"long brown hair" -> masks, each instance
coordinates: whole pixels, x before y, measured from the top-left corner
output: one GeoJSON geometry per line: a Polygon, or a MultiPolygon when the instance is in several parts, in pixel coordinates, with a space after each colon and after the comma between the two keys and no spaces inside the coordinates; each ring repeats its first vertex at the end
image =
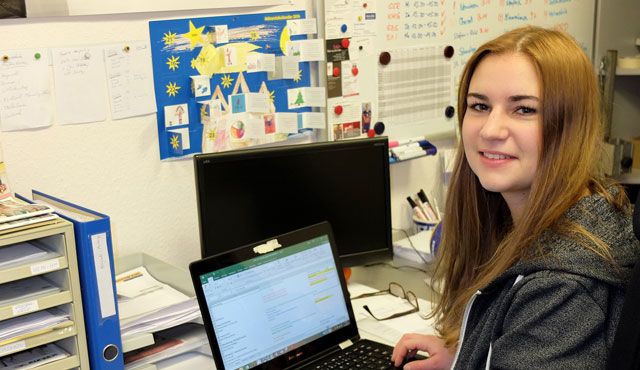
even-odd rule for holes
{"type": "Polygon", "coordinates": [[[610,193],[608,189],[611,183],[603,177],[597,167],[602,140],[602,129],[598,90],[593,68],[589,60],[578,44],[569,36],[562,32],[529,26],[513,30],[481,46],[469,59],[462,74],[458,97],[458,120],[461,128],[467,107],[467,95],[471,78],[480,61],[489,54],[520,53],[528,57],[537,70],[541,85],[542,142],[538,169],[533,182],[526,209],[517,224],[513,224],[509,210],[501,194],[484,190],[468,164],[462,142],[458,147],[455,166],[449,187],[443,224],[443,236],[435,277],[442,280],[442,295],[433,312],[440,335],[444,338],[448,347],[456,346],[465,305],[474,292],[484,287],[514,264],[522,259],[541,255],[534,242],[544,230],[549,228],[581,240],[585,246],[606,259],[610,259],[608,247],[596,237],[562,217],[566,210],[588,191],[601,194],[617,208],[624,209],[627,201],[623,191],[610,193]]]}

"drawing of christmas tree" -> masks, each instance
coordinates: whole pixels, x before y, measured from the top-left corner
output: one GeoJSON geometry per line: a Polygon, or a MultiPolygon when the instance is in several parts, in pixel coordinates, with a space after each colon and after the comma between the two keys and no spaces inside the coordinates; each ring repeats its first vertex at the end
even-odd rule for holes
{"type": "Polygon", "coordinates": [[[305,103],[304,100],[303,96],[301,92],[302,91],[298,91],[298,93],[296,99],[294,103],[294,105],[301,105],[305,103]]]}

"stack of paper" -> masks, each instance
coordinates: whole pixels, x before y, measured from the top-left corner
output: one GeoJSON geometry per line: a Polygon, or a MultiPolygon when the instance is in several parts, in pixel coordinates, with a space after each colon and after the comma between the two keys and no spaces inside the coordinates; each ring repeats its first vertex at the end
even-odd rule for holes
{"type": "MultiPolygon", "coordinates": [[[[393,346],[399,341],[403,334],[408,333],[435,334],[434,323],[433,319],[424,319],[425,314],[429,313],[432,307],[431,303],[418,297],[420,313],[413,313],[387,320],[381,321],[377,321],[368,313],[364,310],[363,306],[367,305],[376,315],[385,316],[395,313],[404,311],[413,308],[406,299],[399,298],[389,294],[384,294],[375,296],[357,299],[351,301],[360,334],[364,338],[375,340],[393,346]]],[[[356,296],[364,293],[377,292],[377,290],[368,286],[351,282],[348,285],[348,289],[351,296],[356,296]]]]}
{"type": "Polygon", "coordinates": [[[151,276],[144,266],[116,275],[116,284],[118,295],[118,304],[122,338],[142,332],[154,332],[188,322],[200,317],[199,307],[195,298],[191,298],[166,284],[160,282],[151,276]]]}
{"type": "Polygon", "coordinates": [[[125,370],[132,370],[144,367],[149,364],[154,364],[163,360],[191,351],[195,350],[204,345],[209,344],[204,327],[198,324],[186,324],[184,325],[166,330],[155,335],[156,343],[152,346],[137,351],[131,352],[125,354],[125,370]]]}
{"type": "Polygon", "coordinates": [[[32,262],[39,261],[47,258],[48,252],[40,248],[33,244],[27,242],[15,244],[7,247],[0,248],[0,268],[4,269],[8,267],[26,264],[32,262]]]}
{"type": "Polygon", "coordinates": [[[51,343],[45,345],[33,348],[0,358],[0,369],[5,370],[23,370],[32,369],[70,356],[71,355],[55,344],[51,343]]]}
{"type": "Polygon", "coordinates": [[[5,306],[20,301],[30,299],[60,291],[60,288],[54,285],[48,280],[39,276],[34,277],[11,282],[0,285],[0,306],[5,306]]]}
{"type": "Polygon", "coordinates": [[[36,312],[28,315],[17,317],[0,322],[0,345],[8,344],[20,340],[28,338],[61,328],[67,327],[73,325],[73,322],[69,320],[70,315],[56,308],[53,308],[48,310],[36,312]]]}

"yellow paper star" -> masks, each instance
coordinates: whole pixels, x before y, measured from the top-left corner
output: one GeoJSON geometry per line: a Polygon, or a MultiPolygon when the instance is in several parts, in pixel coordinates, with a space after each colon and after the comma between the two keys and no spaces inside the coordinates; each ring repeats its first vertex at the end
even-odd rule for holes
{"type": "Polygon", "coordinates": [[[293,78],[294,82],[300,82],[302,78],[302,72],[299,68],[298,70],[295,77],[293,78]]]}
{"type": "Polygon", "coordinates": [[[177,135],[173,135],[170,140],[170,144],[173,148],[174,150],[178,148],[180,144],[179,143],[179,139],[177,135]]]}
{"type": "Polygon", "coordinates": [[[196,59],[194,58],[192,58],[190,64],[192,69],[196,69],[196,59]]]}
{"type": "Polygon", "coordinates": [[[215,140],[216,136],[217,136],[216,131],[217,130],[209,130],[207,133],[207,138],[212,141],[215,140]]]}
{"type": "Polygon", "coordinates": [[[162,40],[163,40],[165,44],[165,46],[173,45],[175,43],[176,39],[176,34],[170,31],[166,33],[165,32],[162,40]]]}
{"type": "Polygon", "coordinates": [[[230,75],[226,75],[226,73],[222,78],[222,79],[221,83],[224,88],[229,88],[234,80],[230,75]]]}
{"type": "Polygon", "coordinates": [[[275,99],[275,90],[270,90],[269,93],[269,98],[271,103],[273,103],[275,99]]]}
{"type": "Polygon", "coordinates": [[[252,30],[251,32],[250,30],[250,39],[253,41],[255,41],[259,39],[259,34],[256,30],[252,30]]]}
{"type": "Polygon", "coordinates": [[[202,33],[204,29],[205,26],[200,27],[196,28],[190,20],[189,22],[189,32],[182,34],[182,35],[190,41],[190,48],[193,49],[198,42],[204,45],[204,41],[202,37],[202,33]]]}
{"type": "Polygon", "coordinates": [[[181,87],[176,85],[178,84],[174,82],[170,82],[168,85],[166,85],[167,90],[166,91],[167,95],[171,97],[177,95],[179,89],[181,89],[181,87]]]}
{"type": "Polygon", "coordinates": [[[180,57],[172,56],[169,58],[167,58],[167,60],[166,64],[167,64],[169,69],[173,71],[174,71],[178,68],[180,63],[179,61],[180,57]]]}

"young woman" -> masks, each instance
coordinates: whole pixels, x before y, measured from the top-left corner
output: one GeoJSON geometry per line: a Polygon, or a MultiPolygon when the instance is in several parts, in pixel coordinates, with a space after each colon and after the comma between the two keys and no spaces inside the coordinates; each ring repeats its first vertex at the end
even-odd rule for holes
{"type": "Polygon", "coordinates": [[[603,367],[612,343],[624,296],[624,288],[640,252],[640,245],[633,235],[629,202],[621,188],[602,176],[597,168],[602,140],[598,89],[592,65],[578,44],[570,37],[560,32],[534,27],[526,27],[511,31],[480,47],[469,60],[462,75],[458,100],[458,111],[462,139],[448,192],[442,242],[435,276],[444,282],[442,295],[434,310],[439,336],[407,334],[396,345],[392,357],[397,367],[408,354],[420,350],[428,352],[430,359],[408,363],[404,369],[594,369],[603,367]]]}

